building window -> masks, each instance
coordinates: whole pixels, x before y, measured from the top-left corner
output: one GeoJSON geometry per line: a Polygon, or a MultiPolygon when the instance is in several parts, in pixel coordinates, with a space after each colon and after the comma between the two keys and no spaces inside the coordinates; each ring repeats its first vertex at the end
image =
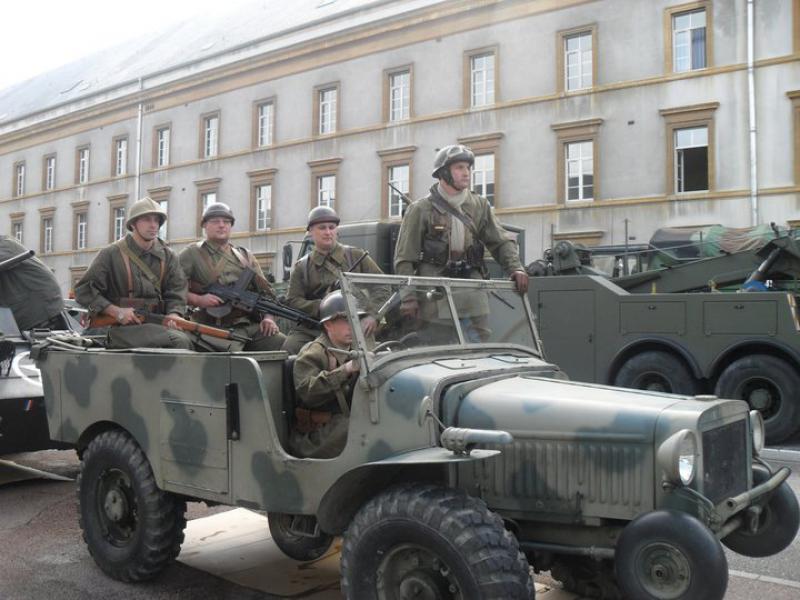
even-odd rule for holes
{"type": "Polygon", "coordinates": [[[674,130],[674,188],[677,193],[708,190],[708,127],[694,127],[674,130]]]}
{"type": "Polygon", "coordinates": [[[194,182],[197,188],[196,217],[196,236],[202,237],[203,233],[203,229],[200,223],[203,214],[208,206],[218,202],[218,195],[221,178],[208,178],[210,179],[199,180],[194,182]]]}
{"type": "Polygon", "coordinates": [[[593,141],[581,141],[569,142],[564,145],[565,159],[565,165],[566,201],[575,201],[592,200],[594,196],[594,178],[593,141]]]}
{"type": "MultiPolygon", "coordinates": [[[[168,228],[167,230],[168,223],[168,219],[165,219],[159,229],[158,236],[161,240],[166,240],[168,235],[168,228]]],[[[160,207],[167,215],[169,211],[168,208],[169,204],[168,200],[159,200],[158,203],[160,207]]]]}
{"type": "Polygon", "coordinates": [[[334,206],[336,191],[336,175],[323,175],[317,177],[317,206],[327,206],[333,208],[334,206]]]}
{"type": "Polygon", "coordinates": [[[391,123],[410,119],[411,78],[411,71],[408,69],[389,73],[388,76],[388,119],[391,123]]]}
{"type": "Polygon", "coordinates": [[[217,203],[217,191],[209,191],[201,194],[201,207],[203,212],[212,204],[217,203]]]}
{"type": "Polygon", "coordinates": [[[112,212],[113,226],[113,242],[122,239],[125,235],[125,208],[123,205],[118,207],[114,207],[112,212]]]}
{"type": "Polygon", "coordinates": [[[495,196],[495,154],[488,154],[476,155],[474,166],[472,172],[472,188],[473,192],[486,198],[490,205],[494,206],[495,196]]]}
{"type": "Polygon", "coordinates": [[[128,150],[128,138],[126,137],[114,138],[112,162],[113,166],[112,176],[121,176],[127,174],[128,150]]]}
{"type": "Polygon", "coordinates": [[[564,37],[564,66],[565,88],[570,91],[593,87],[593,76],[592,33],[588,31],[564,37]]]}
{"type": "Polygon", "coordinates": [[[470,78],[469,107],[479,107],[493,105],[495,102],[495,63],[496,53],[493,51],[469,55],[469,74],[470,78]]]}
{"type": "Polygon", "coordinates": [[[674,15],[672,19],[674,71],[679,72],[705,68],[706,64],[706,12],[704,8],[700,10],[674,15]]]}
{"type": "Polygon", "coordinates": [[[41,239],[41,246],[40,250],[44,254],[53,252],[53,236],[54,232],[52,211],[48,216],[42,216],[41,239]]]}
{"type": "Polygon", "coordinates": [[[25,192],[25,177],[26,171],[25,162],[15,163],[14,174],[14,181],[13,196],[16,197],[23,196],[25,192]]]}
{"type": "Polygon", "coordinates": [[[202,123],[202,158],[212,158],[218,156],[219,146],[219,133],[220,119],[218,114],[203,116],[202,123]]]}
{"type": "Polygon", "coordinates": [[[80,212],[75,214],[76,223],[75,238],[75,249],[80,250],[87,248],[87,228],[88,216],[86,212],[80,212]]]}
{"type": "Polygon", "coordinates": [[[156,142],[155,149],[155,155],[156,159],[155,164],[156,167],[164,167],[169,165],[170,159],[170,144],[171,130],[169,126],[157,127],[155,138],[156,142]]]}
{"type": "Polygon", "coordinates": [[[257,105],[256,128],[256,143],[257,147],[263,147],[272,145],[273,141],[275,108],[274,101],[265,101],[257,105]]]}
{"type": "Polygon", "coordinates": [[[44,161],[43,184],[43,190],[48,191],[55,189],[56,161],[55,155],[52,155],[45,157],[44,161]]]}
{"type": "Polygon", "coordinates": [[[89,171],[90,149],[87,147],[77,149],[76,170],[76,184],[84,184],[88,182],[89,178],[89,171]]]}
{"type": "Polygon", "coordinates": [[[321,135],[335,133],[337,126],[338,98],[338,87],[329,87],[317,90],[317,117],[318,127],[317,131],[321,135]]]}
{"type": "Polygon", "coordinates": [[[391,185],[388,191],[388,213],[390,218],[402,218],[405,203],[399,191],[407,196],[410,189],[410,165],[406,164],[401,164],[388,167],[388,181],[391,185]]]}
{"type": "Polygon", "coordinates": [[[17,221],[12,221],[12,236],[18,243],[23,244],[23,221],[19,220],[15,220],[17,221]]]}
{"type": "Polygon", "coordinates": [[[272,193],[272,184],[255,185],[255,227],[257,231],[262,231],[266,230],[270,227],[271,221],[272,193]]]}

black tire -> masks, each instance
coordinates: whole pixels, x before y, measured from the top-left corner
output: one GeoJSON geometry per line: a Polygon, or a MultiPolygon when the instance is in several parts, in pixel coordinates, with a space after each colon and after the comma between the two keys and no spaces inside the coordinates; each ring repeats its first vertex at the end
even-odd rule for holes
{"type": "Polygon", "coordinates": [[[678,511],[659,510],[641,515],[624,528],[619,538],[615,554],[617,581],[624,598],[639,600],[723,600],[728,582],[728,565],[722,546],[709,529],[692,516],[678,511]]]}
{"type": "MultiPolygon", "coordinates": [[[[800,526],[800,509],[797,498],[785,480],[772,494],[760,513],[758,530],[752,534],[747,527],[747,523],[742,527],[724,538],[721,542],[736,553],[751,557],[767,557],[782,551],[792,543],[800,526]]],[[[753,470],[753,486],[759,485],[769,478],[770,474],[763,466],[756,466],[753,470]]]]}
{"type": "Polygon", "coordinates": [[[721,374],[716,385],[715,392],[718,397],[741,399],[746,401],[752,408],[761,412],[765,425],[767,442],[775,444],[787,440],[798,428],[798,404],[796,395],[800,387],[800,376],[792,365],[780,358],[763,354],[756,354],[735,360],[721,374]]]}
{"type": "MultiPolygon", "coordinates": [[[[291,525],[295,515],[269,512],[268,517],[269,528],[273,539],[280,550],[287,556],[295,560],[305,562],[317,559],[330,549],[334,536],[320,532],[315,536],[300,535],[292,532],[291,525]]],[[[303,516],[299,518],[316,520],[312,517],[303,516]]]]}
{"type": "Polygon", "coordinates": [[[621,387],[684,395],[696,395],[699,385],[683,361],[672,354],[662,351],[647,351],[635,355],[628,359],[618,371],[613,384],[621,387]]]}
{"type": "Polygon", "coordinates": [[[184,537],[186,504],[174,496],[157,488],[151,467],[142,450],[131,436],[124,431],[113,430],[102,433],[90,442],[82,457],[77,491],[80,515],[80,524],[89,552],[99,567],[110,577],[125,582],[143,581],[154,578],[178,556],[184,537]]]}
{"type": "Polygon", "coordinates": [[[527,560],[519,550],[516,538],[504,528],[502,519],[488,509],[484,502],[461,491],[430,485],[406,485],[391,489],[372,499],[359,510],[344,536],[341,563],[342,591],[348,600],[397,600],[418,594],[420,598],[475,600],[513,600],[534,598],[534,591],[527,560]]]}
{"type": "Polygon", "coordinates": [[[551,576],[562,583],[565,590],[575,593],[582,598],[595,598],[603,600],[616,600],[621,598],[616,579],[613,562],[609,560],[600,561],[589,558],[570,556],[564,556],[557,559],[550,570],[551,576]]]}

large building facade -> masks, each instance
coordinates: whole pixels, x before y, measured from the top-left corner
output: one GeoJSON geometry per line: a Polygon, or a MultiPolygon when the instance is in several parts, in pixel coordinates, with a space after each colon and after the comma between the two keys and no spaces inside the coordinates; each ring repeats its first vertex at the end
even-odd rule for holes
{"type": "Polygon", "coordinates": [[[166,35],[146,38],[0,92],[0,233],[16,236],[50,264],[66,293],[99,249],[123,234],[126,209],[144,194],[162,203],[170,216],[162,236],[176,249],[199,238],[199,216],[206,202],[226,201],[238,216],[233,234],[270,269],[284,242],[302,238],[307,210],[319,204],[333,205],[345,222],[400,219],[402,203],[387,182],[417,198],[430,188],[434,150],[453,141],[469,144],[477,153],[473,187],[489,198],[501,220],[526,229],[526,260],[534,260],[557,239],[569,238],[589,244],[622,244],[625,234],[644,242],[657,227],[720,224],[736,227],[800,218],[800,0],[755,0],[749,15],[747,0],[395,0],[300,0],[290,3],[260,2],[214,24],[188,23],[166,35]]]}

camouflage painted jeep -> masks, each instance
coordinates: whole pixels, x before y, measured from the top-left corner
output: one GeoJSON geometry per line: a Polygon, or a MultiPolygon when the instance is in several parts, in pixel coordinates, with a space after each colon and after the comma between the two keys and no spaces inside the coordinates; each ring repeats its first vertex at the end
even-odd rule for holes
{"type": "Polygon", "coordinates": [[[267,512],[274,539],[289,556],[303,560],[320,556],[336,535],[343,535],[341,565],[342,591],[348,599],[450,598],[504,600],[533,597],[529,566],[549,571],[569,588],[585,594],[650,599],[722,599],[729,574],[721,543],[748,556],[768,556],[786,548],[798,529],[798,502],[786,482],[788,468],[774,472],[758,458],[765,435],[760,417],[742,401],[668,395],[569,382],[556,367],[541,359],[530,307],[508,282],[449,280],[347,274],[341,281],[352,323],[357,321],[358,303],[378,302],[383,325],[376,342],[356,333],[361,372],[352,403],[348,441],[342,455],[330,460],[296,459],[287,444],[294,403],[290,360],[282,353],[197,354],[152,350],[118,351],[70,349],[61,344],[37,349],[52,437],[76,446],[82,460],[79,489],[81,527],[90,552],[103,571],[125,582],[153,578],[178,555],[183,536],[185,501],[191,498],[267,512]]]}

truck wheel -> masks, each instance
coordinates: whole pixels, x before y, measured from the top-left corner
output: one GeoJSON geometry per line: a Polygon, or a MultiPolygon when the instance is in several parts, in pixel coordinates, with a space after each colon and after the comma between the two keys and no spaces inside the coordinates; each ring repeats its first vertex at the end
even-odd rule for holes
{"type": "Polygon", "coordinates": [[[715,390],[716,395],[722,398],[732,398],[745,400],[752,409],[759,410],[764,418],[767,442],[778,443],[790,437],[798,429],[797,414],[797,403],[794,397],[800,387],[800,377],[793,366],[779,358],[763,354],[756,354],[735,360],[721,374],[717,382],[715,390]]]}
{"type": "Polygon", "coordinates": [[[348,600],[398,600],[408,598],[476,600],[510,600],[535,598],[527,560],[519,551],[517,539],[506,530],[500,517],[489,510],[484,502],[461,491],[430,485],[405,485],[388,490],[372,499],[359,510],[344,536],[341,563],[342,591],[348,600]]]}
{"type": "Polygon", "coordinates": [[[315,518],[311,516],[269,512],[268,517],[269,528],[273,539],[280,550],[287,556],[295,560],[305,562],[317,559],[329,549],[333,541],[333,536],[319,531],[315,518]],[[302,519],[312,530],[316,529],[318,535],[302,535],[292,531],[292,523],[294,519],[302,519]]]}
{"type": "MultiPolygon", "coordinates": [[[[792,543],[800,525],[800,511],[797,498],[785,480],[772,494],[767,502],[763,507],[758,522],[758,530],[753,534],[747,526],[747,521],[742,527],[724,538],[721,542],[736,553],[751,557],[767,557],[782,551],[792,543]]],[[[768,479],[771,474],[762,466],[754,466],[753,473],[753,486],[759,485],[768,479]]]]}
{"type": "Polygon", "coordinates": [[[113,430],[102,433],[90,442],[82,457],[77,491],[80,515],[80,526],[89,551],[98,566],[110,577],[127,582],[151,580],[173,561],[178,554],[184,537],[186,503],[157,488],[151,467],[144,453],[132,437],[124,431],[113,430]]]}
{"type": "Polygon", "coordinates": [[[681,360],[668,352],[660,351],[648,351],[633,356],[625,362],[619,370],[614,381],[615,386],[674,394],[693,395],[697,393],[697,382],[689,370],[681,360]]]}
{"type": "Polygon", "coordinates": [[[661,510],[640,515],[624,528],[619,538],[615,554],[617,578],[623,597],[641,600],[723,600],[728,580],[728,569],[726,557],[720,543],[706,527],[696,519],[683,512],[661,510]]]}

